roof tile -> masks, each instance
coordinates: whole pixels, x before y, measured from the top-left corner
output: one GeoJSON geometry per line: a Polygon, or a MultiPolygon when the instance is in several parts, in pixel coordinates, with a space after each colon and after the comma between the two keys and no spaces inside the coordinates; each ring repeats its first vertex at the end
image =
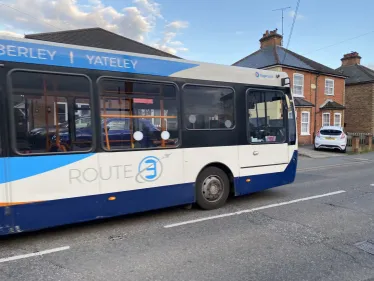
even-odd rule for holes
{"type": "Polygon", "coordinates": [[[354,65],[350,65],[342,66],[336,69],[336,70],[349,77],[346,80],[346,85],[360,83],[374,82],[374,70],[373,70],[362,65],[356,64],[354,65]]]}
{"type": "Polygon", "coordinates": [[[149,46],[100,28],[85,28],[87,29],[70,30],[47,33],[31,34],[25,35],[25,38],[39,40],[61,43],[91,47],[102,48],[112,50],[122,51],[152,55],[175,58],[180,58],[171,54],[170,54],[149,46]]]}
{"type": "Polygon", "coordinates": [[[294,97],[294,101],[295,107],[314,107],[314,104],[311,103],[307,101],[303,98],[299,97],[294,97]]]}
{"type": "Polygon", "coordinates": [[[304,69],[308,71],[319,72],[332,75],[344,77],[345,75],[340,72],[307,58],[291,51],[280,46],[269,46],[255,52],[251,54],[239,61],[232,65],[238,66],[254,68],[263,68],[275,65],[280,65],[304,69]]]}

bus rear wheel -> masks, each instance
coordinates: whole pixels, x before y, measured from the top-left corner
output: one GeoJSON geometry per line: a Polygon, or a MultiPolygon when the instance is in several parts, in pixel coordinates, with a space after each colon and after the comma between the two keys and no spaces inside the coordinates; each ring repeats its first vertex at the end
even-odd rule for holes
{"type": "Polygon", "coordinates": [[[212,166],[204,169],[199,175],[196,182],[196,201],[198,206],[203,209],[208,210],[216,209],[222,207],[226,202],[229,195],[230,189],[230,182],[227,174],[222,170],[216,167],[212,166]]]}

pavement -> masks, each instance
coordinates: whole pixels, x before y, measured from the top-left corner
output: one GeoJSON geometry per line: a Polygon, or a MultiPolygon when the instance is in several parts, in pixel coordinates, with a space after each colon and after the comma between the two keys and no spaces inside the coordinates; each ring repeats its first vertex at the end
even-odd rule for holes
{"type": "MultiPolygon", "coordinates": [[[[313,145],[301,145],[303,146],[299,146],[298,151],[300,156],[318,159],[322,158],[339,157],[346,156],[347,154],[336,150],[322,149],[318,150],[314,150],[314,149],[313,145]]],[[[353,149],[351,147],[347,147],[347,152],[349,152],[353,149]]]]}
{"type": "Polygon", "coordinates": [[[221,209],[210,211],[202,211],[195,208],[188,210],[179,207],[64,227],[33,233],[27,233],[0,240],[0,280],[13,281],[17,280],[38,281],[58,280],[67,281],[157,280],[188,281],[285,280],[314,280],[365,281],[374,280],[374,252],[370,255],[370,244],[356,244],[374,239],[374,152],[363,155],[351,155],[317,159],[301,157],[295,183],[246,196],[232,199],[221,209]],[[356,245],[366,245],[366,252],[356,245]]]}

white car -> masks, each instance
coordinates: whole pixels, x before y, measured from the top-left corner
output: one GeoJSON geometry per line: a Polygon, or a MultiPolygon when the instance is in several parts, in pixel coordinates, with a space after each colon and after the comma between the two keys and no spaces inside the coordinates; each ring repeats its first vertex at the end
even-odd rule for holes
{"type": "Polygon", "coordinates": [[[315,140],[314,148],[317,150],[321,148],[338,149],[343,152],[346,152],[347,140],[347,136],[344,132],[342,127],[334,126],[323,126],[318,132],[316,135],[315,140]]]}

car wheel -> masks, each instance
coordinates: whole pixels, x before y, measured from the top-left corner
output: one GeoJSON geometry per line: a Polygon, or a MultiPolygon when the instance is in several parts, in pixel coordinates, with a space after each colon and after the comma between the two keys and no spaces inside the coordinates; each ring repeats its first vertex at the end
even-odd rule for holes
{"type": "Polygon", "coordinates": [[[216,209],[222,207],[225,203],[229,195],[230,189],[230,182],[227,174],[222,170],[216,167],[211,166],[204,169],[199,175],[196,181],[196,201],[198,206],[203,209],[208,210],[216,209]]]}
{"type": "Polygon", "coordinates": [[[316,150],[317,152],[318,149],[314,144],[314,150],[316,150]]]}

